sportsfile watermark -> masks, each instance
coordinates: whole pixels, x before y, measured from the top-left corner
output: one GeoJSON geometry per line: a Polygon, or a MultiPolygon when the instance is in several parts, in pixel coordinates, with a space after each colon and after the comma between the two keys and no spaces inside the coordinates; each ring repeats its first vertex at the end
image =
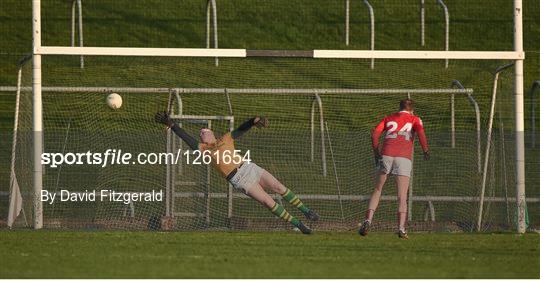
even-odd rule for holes
{"type": "Polygon", "coordinates": [[[41,153],[41,164],[54,168],[64,165],[96,165],[104,168],[110,165],[162,165],[189,164],[197,165],[222,164],[228,165],[231,164],[237,165],[242,163],[251,161],[251,155],[249,149],[243,153],[239,150],[230,151],[208,150],[201,151],[199,150],[181,150],[179,149],[175,152],[165,152],[137,153],[125,152],[120,149],[108,149],[103,152],[96,152],[88,151],[84,152],[50,153],[41,153]]]}

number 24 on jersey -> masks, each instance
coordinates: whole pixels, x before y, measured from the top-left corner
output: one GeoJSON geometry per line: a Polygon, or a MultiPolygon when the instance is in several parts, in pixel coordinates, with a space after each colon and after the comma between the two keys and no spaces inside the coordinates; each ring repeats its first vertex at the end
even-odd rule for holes
{"type": "Polygon", "coordinates": [[[407,123],[403,125],[403,127],[398,130],[398,123],[394,121],[390,121],[386,123],[387,131],[387,133],[385,137],[387,139],[397,139],[399,135],[400,136],[403,136],[407,141],[411,140],[412,136],[412,123],[408,122],[407,123]]]}

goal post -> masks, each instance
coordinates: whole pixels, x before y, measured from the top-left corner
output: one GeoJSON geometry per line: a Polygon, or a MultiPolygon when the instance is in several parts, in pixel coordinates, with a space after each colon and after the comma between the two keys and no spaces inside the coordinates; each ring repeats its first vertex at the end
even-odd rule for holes
{"type": "MultiPolygon", "coordinates": [[[[516,158],[516,203],[518,212],[517,221],[517,233],[524,233],[526,230],[526,213],[525,190],[525,134],[524,99],[524,79],[523,74],[524,70],[523,59],[517,59],[515,62],[515,113],[516,158]]],[[[522,0],[514,0],[514,52],[523,52],[523,9],[522,0]]]]}
{"type": "MultiPolygon", "coordinates": [[[[374,59],[387,60],[417,60],[421,61],[438,60],[510,60],[515,62],[514,84],[515,156],[515,193],[517,213],[517,232],[521,233],[525,232],[525,151],[524,140],[523,61],[525,57],[523,50],[522,1],[514,0],[514,51],[445,51],[355,50],[266,50],[234,49],[158,48],[108,47],[80,47],[42,46],[41,31],[41,0],[32,0],[33,14],[32,89],[33,158],[33,178],[34,228],[39,229],[43,227],[43,209],[42,202],[38,199],[43,188],[43,167],[40,163],[43,150],[43,136],[44,132],[43,115],[42,78],[42,57],[53,56],[84,56],[89,58],[94,56],[129,57],[163,57],[186,58],[242,58],[311,59],[344,60],[374,59]]],[[[220,59],[220,69],[224,65],[220,59]]],[[[335,99],[336,103],[343,102],[335,99]]]]}
{"type": "Polygon", "coordinates": [[[43,226],[43,204],[41,200],[39,200],[43,186],[42,175],[43,177],[43,167],[41,164],[41,156],[43,152],[43,130],[42,93],[41,89],[42,77],[41,66],[42,58],[40,54],[37,54],[35,50],[41,47],[42,38],[41,37],[41,0],[32,0],[32,45],[33,49],[32,66],[32,86],[33,100],[32,104],[33,114],[33,161],[34,165],[33,170],[33,182],[34,186],[33,203],[33,219],[34,217],[33,225],[35,229],[41,229],[43,226]]]}

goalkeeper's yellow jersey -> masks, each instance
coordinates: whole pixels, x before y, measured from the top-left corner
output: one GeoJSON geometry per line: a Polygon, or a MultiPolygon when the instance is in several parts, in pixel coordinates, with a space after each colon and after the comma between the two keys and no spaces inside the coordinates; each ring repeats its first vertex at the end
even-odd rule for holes
{"type": "Polygon", "coordinates": [[[228,133],[217,139],[215,143],[211,144],[203,143],[199,143],[199,150],[202,152],[206,151],[210,151],[211,161],[212,165],[226,178],[233,170],[239,167],[242,163],[235,160],[229,161],[224,161],[224,155],[227,155],[234,159],[234,155],[238,153],[235,152],[234,140],[232,137],[231,133],[228,133]]]}

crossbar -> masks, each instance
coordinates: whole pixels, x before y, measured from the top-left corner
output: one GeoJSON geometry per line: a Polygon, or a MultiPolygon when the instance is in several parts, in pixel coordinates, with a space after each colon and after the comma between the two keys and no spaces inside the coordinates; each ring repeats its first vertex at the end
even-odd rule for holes
{"type": "Polygon", "coordinates": [[[213,49],[191,48],[142,48],[120,47],[73,47],[51,46],[34,47],[34,54],[41,55],[78,55],[101,56],[143,56],[150,57],[154,56],[161,57],[270,57],[294,57],[317,58],[358,59],[451,59],[482,60],[486,59],[493,60],[521,60],[525,58],[525,52],[509,51],[408,51],[386,50],[258,50],[236,49],[227,49],[219,48],[213,49]]]}

